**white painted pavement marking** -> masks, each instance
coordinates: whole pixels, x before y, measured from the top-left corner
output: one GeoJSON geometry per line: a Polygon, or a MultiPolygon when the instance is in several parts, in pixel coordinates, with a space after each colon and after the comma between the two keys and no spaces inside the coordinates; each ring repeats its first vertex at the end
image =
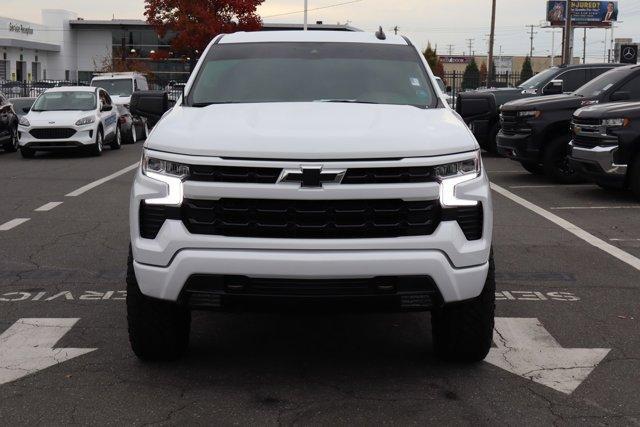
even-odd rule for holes
{"type": "Polygon", "coordinates": [[[610,350],[605,348],[585,349],[580,348],[572,349],[565,349],[555,340],[536,318],[495,318],[494,341],[497,347],[491,349],[485,361],[504,370],[567,394],[571,394],[589,375],[602,360],[606,357],[610,350]]]}
{"type": "Polygon", "coordinates": [[[610,241],[619,242],[631,242],[640,241],[640,238],[611,238],[610,241]]]}
{"type": "Polygon", "coordinates": [[[90,190],[109,181],[118,177],[133,170],[138,167],[139,163],[136,163],[103,178],[97,180],[75,190],[70,193],[66,194],[66,197],[75,197],[81,195],[90,190]]]}
{"type": "Polygon", "coordinates": [[[5,223],[0,225],[0,231],[7,231],[12,229],[30,220],[30,218],[15,218],[5,223]]]}
{"type": "Polygon", "coordinates": [[[640,205],[628,205],[626,206],[575,206],[553,207],[549,208],[552,210],[592,210],[615,209],[640,209],[640,205]]]}
{"type": "Polygon", "coordinates": [[[21,318],[0,336],[0,385],[10,382],[71,359],[96,350],[95,348],[82,349],[74,348],[52,348],[56,343],[72,328],[79,319],[75,318],[21,318]]]}
{"type": "Polygon", "coordinates": [[[591,234],[568,221],[526,200],[503,188],[495,184],[491,183],[491,188],[498,193],[528,209],[550,221],[593,246],[600,249],[623,262],[640,271],[640,259],[639,259],[591,234]]]}
{"type": "Polygon", "coordinates": [[[64,202],[50,202],[36,209],[34,211],[41,212],[49,211],[62,204],[64,202]]]}
{"type": "Polygon", "coordinates": [[[555,184],[557,185],[521,185],[511,186],[508,188],[515,189],[525,189],[558,188],[590,188],[593,186],[587,185],[561,185],[555,184]]]}

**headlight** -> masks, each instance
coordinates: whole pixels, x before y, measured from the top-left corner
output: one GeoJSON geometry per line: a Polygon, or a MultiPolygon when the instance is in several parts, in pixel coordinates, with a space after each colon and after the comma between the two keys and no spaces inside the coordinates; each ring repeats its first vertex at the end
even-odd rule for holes
{"type": "Polygon", "coordinates": [[[90,124],[95,122],[95,116],[88,116],[78,120],[75,124],[76,126],[80,126],[90,124]]]}
{"type": "Polygon", "coordinates": [[[518,111],[517,116],[520,118],[537,118],[541,116],[541,112],[536,110],[533,110],[529,111],[518,111]]]}
{"type": "Polygon", "coordinates": [[[469,200],[457,198],[455,193],[457,185],[470,181],[480,176],[481,172],[481,163],[480,152],[476,151],[473,158],[468,159],[457,162],[441,165],[434,167],[434,175],[440,183],[440,202],[443,207],[476,206],[479,202],[476,200],[469,200]]]}
{"type": "Polygon", "coordinates": [[[19,120],[19,125],[27,127],[31,126],[30,125],[30,123],[26,117],[27,116],[21,116],[19,120]]]}
{"type": "Polygon", "coordinates": [[[189,166],[179,163],[151,157],[150,158],[145,150],[142,160],[142,173],[150,178],[167,184],[168,188],[168,194],[164,197],[144,200],[147,204],[158,205],[181,206],[183,199],[183,192],[182,183],[190,174],[189,166]]]}
{"type": "Polygon", "coordinates": [[[605,119],[602,121],[602,125],[606,127],[625,127],[629,125],[630,121],[629,119],[619,118],[615,119],[605,119]]]}

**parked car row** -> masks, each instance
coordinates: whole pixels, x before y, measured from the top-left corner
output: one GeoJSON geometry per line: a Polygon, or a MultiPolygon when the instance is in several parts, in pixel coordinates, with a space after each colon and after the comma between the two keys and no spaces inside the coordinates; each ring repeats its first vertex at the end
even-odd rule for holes
{"type": "Polygon", "coordinates": [[[96,156],[101,154],[106,143],[113,149],[119,149],[122,143],[134,143],[142,136],[146,137],[146,126],[142,133],[138,131],[130,112],[122,105],[116,105],[107,91],[101,88],[82,86],[62,86],[48,89],[36,98],[18,98],[8,99],[0,93],[0,146],[7,152],[20,151],[23,157],[32,159],[38,151],[53,151],[69,149],[83,149],[96,156]]]}

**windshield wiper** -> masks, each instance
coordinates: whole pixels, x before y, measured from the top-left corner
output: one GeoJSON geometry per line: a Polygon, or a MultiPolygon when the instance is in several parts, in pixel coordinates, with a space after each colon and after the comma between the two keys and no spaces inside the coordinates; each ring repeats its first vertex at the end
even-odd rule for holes
{"type": "Polygon", "coordinates": [[[368,104],[379,104],[378,102],[366,101],[364,101],[356,99],[319,99],[317,100],[312,101],[314,102],[335,103],[349,103],[368,104]]]}

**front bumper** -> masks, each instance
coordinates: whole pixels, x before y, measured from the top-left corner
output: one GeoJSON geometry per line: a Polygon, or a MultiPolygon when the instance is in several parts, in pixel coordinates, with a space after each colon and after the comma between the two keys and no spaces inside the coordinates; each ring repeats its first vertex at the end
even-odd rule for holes
{"type": "Polygon", "coordinates": [[[605,182],[615,185],[623,186],[626,180],[628,165],[614,163],[615,156],[618,146],[596,146],[591,148],[576,146],[571,141],[569,159],[571,163],[581,175],[595,181],[605,182]]]}
{"type": "Polygon", "coordinates": [[[19,146],[43,151],[50,150],[55,150],[84,147],[95,143],[95,135],[96,129],[94,125],[77,126],[73,125],[58,127],[68,129],[66,128],[74,129],[76,132],[68,138],[44,139],[34,137],[29,131],[41,128],[54,128],[54,126],[32,126],[28,128],[21,126],[18,127],[19,135],[19,146]]]}
{"type": "MultiPolygon", "coordinates": [[[[178,302],[188,280],[195,275],[230,276],[301,281],[323,279],[359,279],[398,276],[424,276],[432,279],[443,302],[448,303],[471,299],[480,295],[486,279],[492,234],[492,205],[488,179],[484,170],[481,176],[456,187],[457,198],[476,200],[482,204],[484,217],[481,239],[468,241],[457,222],[442,220],[431,235],[383,238],[327,239],[307,239],[236,237],[190,233],[181,220],[166,220],[154,239],[140,237],[139,218],[141,201],[148,199],[167,196],[167,185],[143,175],[139,169],[131,192],[130,224],[135,273],[141,290],[147,296],[178,302]]],[[[281,185],[184,182],[183,186],[184,198],[245,198],[311,200],[395,199],[412,200],[438,200],[440,185],[433,182],[396,185],[382,184],[360,185],[327,185],[321,189],[307,189],[281,185]]],[[[246,161],[218,160],[217,162],[242,166],[246,161]]],[[[408,162],[437,162],[437,159],[412,159],[408,162]]],[[[342,168],[350,162],[338,162],[342,168]]],[[[326,164],[328,170],[336,164],[326,164]]],[[[275,161],[274,166],[283,166],[275,161]]]]}
{"type": "Polygon", "coordinates": [[[499,131],[497,139],[497,145],[498,153],[506,157],[514,160],[534,163],[539,161],[540,157],[540,149],[535,140],[533,133],[527,133],[505,134],[503,131],[499,131]]]}

